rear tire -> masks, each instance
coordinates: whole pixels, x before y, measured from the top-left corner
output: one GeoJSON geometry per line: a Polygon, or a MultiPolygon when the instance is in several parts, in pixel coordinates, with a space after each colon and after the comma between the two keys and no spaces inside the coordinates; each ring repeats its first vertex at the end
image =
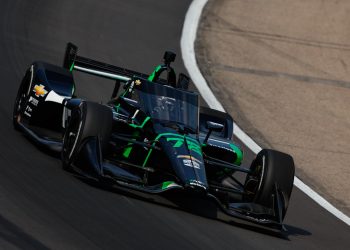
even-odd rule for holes
{"type": "Polygon", "coordinates": [[[245,190],[249,193],[246,197],[246,200],[268,207],[273,207],[273,196],[275,193],[275,184],[277,184],[278,189],[283,198],[282,211],[282,219],[284,218],[288,207],[289,201],[293,187],[295,168],[293,159],[290,155],[274,150],[264,149],[260,151],[255,159],[252,163],[250,169],[253,174],[248,174],[245,183],[245,190]]]}
{"type": "Polygon", "coordinates": [[[110,108],[106,106],[94,102],[82,101],[78,107],[72,110],[72,114],[70,118],[69,122],[66,128],[63,139],[63,144],[61,156],[64,169],[69,170],[71,169],[71,165],[74,161],[80,150],[85,140],[90,137],[98,137],[100,141],[102,149],[102,153],[106,147],[108,143],[112,128],[113,117],[112,116],[112,112],[110,108]]]}

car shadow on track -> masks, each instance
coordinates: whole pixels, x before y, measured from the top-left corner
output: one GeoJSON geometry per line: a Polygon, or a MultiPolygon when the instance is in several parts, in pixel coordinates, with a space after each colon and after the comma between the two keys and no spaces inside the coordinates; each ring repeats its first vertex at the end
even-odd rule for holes
{"type": "Polygon", "coordinates": [[[266,235],[278,238],[285,240],[290,241],[289,237],[292,236],[310,236],[313,234],[312,233],[303,229],[294,226],[283,224],[286,229],[286,231],[279,231],[260,226],[259,225],[251,224],[243,222],[230,221],[229,224],[233,226],[240,227],[240,228],[266,235]]]}
{"type": "MultiPolygon", "coordinates": [[[[118,186],[119,187],[112,186],[108,184],[107,185],[85,177],[70,171],[65,171],[69,174],[90,186],[130,198],[142,201],[185,212],[198,216],[228,224],[229,225],[243,229],[289,241],[289,236],[309,236],[313,233],[298,227],[284,224],[286,231],[281,231],[265,227],[242,220],[237,219],[224,214],[221,211],[213,201],[205,197],[196,196],[176,190],[171,190],[161,194],[148,194],[132,190],[118,186]]],[[[59,160],[61,157],[61,153],[54,152],[39,145],[34,142],[34,144],[41,152],[59,160]]],[[[29,137],[27,138],[33,142],[29,137]]]]}
{"type": "MultiPolygon", "coordinates": [[[[207,198],[190,195],[187,193],[179,191],[169,191],[165,193],[157,195],[153,194],[147,194],[121,187],[114,187],[110,185],[105,185],[93,180],[81,176],[69,171],[65,171],[81,181],[95,188],[102,189],[109,192],[135,199],[169,208],[187,212],[193,215],[200,216],[209,219],[222,222],[236,227],[266,235],[286,240],[289,240],[289,236],[309,236],[313,234],[303,229],[290,225],[284,225],[287,231],[281,231],[268,228],[255,224],[230,217],[221,212],[221,211],[213,201],[207,198]]],[[[31,140],[32,139],[24,134],[41,152],[59,160],[61,157],[60,153],[54,152],[45,148],[31,140]]]]}
{"type": "Polygon", "coordinates": [[[270,236],[279,238],[285,240],[290,241],[289,236],[310,236],[312,233],[292,225],[284,225],[287,231],[281,231],[265,227],[259,225],[233,218],[221,212],[221,211],[213,201],[207,198],[195,196],[181,191],[171,191],[161,194],[148,194],[120,187],[112,187],[109,185],[105,185],[89,179],[76,175],[75,176],[76,178],[93,187],[124,196],[141,201],[147,202],[165,207],[182,211],[198,216],[217,221],[228,224],[228,225],[270,236]]]}

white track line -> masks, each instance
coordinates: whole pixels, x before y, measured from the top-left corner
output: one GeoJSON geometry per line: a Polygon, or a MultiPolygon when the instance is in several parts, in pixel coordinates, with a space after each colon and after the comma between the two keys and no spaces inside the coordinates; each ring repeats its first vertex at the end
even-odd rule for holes
{"type": "MultiPolygon", "coordinates": [[[[196,61],[194,46],[197,33],[197,30],[202,11],[208,0],[193,0],[186,14],[186,15],[182,32],[181,43],[181,51],[185,66],[187,69],[193,82],[202,96],[207,102],[210,108],[216,109],[221,111],[225,111],[223,107],[212,92],[200,71],[196,61]]],[[[348,225],[350,225],[350,218],[343,213],[314,191],[308,186],[295,176],[294,181],[294,185],[297,187],[312,199],[321,206],[348,225]]],[[[255,153],[258,153],[262,148],[240,128],[234,122],[234,134],[249,148],[255,153]]]]}

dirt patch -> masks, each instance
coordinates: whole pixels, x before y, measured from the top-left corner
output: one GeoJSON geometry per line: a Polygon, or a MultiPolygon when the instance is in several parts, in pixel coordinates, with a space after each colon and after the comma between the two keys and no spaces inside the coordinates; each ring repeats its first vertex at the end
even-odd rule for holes
{"type": "Polygon", "coordinates": [[[350,30],[348,25],[350,21],[350,2],[345,0],[332,0],[328,1],[316,0],[305,1],[301,0],[271,1],[218,0],[209,2],[205,9],[200,26],[196,46],[197,59],[201,69],[215,94],[240,126],[260,145],[283,151],[293,155],[297,168],[297,176],[303,180],[343,212],[350,215],[350,83],[349,75],[350,57],[350,30]]]}

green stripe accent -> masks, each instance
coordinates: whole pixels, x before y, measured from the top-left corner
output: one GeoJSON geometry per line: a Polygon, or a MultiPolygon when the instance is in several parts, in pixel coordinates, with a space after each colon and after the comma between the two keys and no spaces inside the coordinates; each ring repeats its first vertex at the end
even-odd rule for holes
{"type": "Polygon", "coordinates": [[[149,79],[147,80],[152,82],[154,79],[157,72],[161,69],[161,65],[158,65],[148,78],[149,79]]]}
{"type": "Polygon", "coordinates": [[[165,181],[167,182],[163,182],[162,185],[162,190],[167,189],[169,185],[173,184],[175,182],[171,181],[165,181]]]}
{"type": "Polygon", "coordinates": [[[230,144],[231,149],[235,152],[237,157],[234,163],[234,164],[239,165],[240,165],[243,159],[243,152],[239,147],[234,144],[230,143],[229,146],[230,144]]]}
{"type": "MultiPolygon", "coordinates": [[[[153,150],[152,148],[151,148],[148,153],[143,163],[142,167],[145,167],[147,162],[148,162],[148,160],[153,150]]],[[[153,145],[154,147],[155,142],[153,145]]]]}
{"type": "MultiPolygon", "coordinates": [[[[201,149],[199,144],[198,141],[192,138],[188,137],[186,137],[188,143],[189,149],[201,155],[202,155],[201,149]]],[[[184,136],[182,135],[177,134],[173,133],[161,133],[163,134],[159,134],[155,139],[152,145],[155,146],[156,142],[159,141],[160,138],[164,136],[168,136],[177,137],[176,140],[183,140],[184,136]]],[[[145,167],[151,154],[153,150],[151,147],[146,157],[142,166],[145,167]]],[[[174,138],[167,138],[167,140],[176,139],[174,138]]]]}
{"type": "MultiPolygon", "coordinates": [[[[152,148],[151,148],[148,153],[144,161],[142,166],[145,167],[147,162],[148,162],[148,160],[153,150],[152,148]]],[[[164,135],[165,134],[159,134],[156,138],[152,145],[155,146],[156,142],[158,141],[160,137],[164,135]]]]}
{"type": "Polygon", "coordinates": [[[69,72],[72,72],[74,68],[75,63],[73,62],[69,70],[71,71],[69,72]]]}
{"type": "Polygon", "coordinates": [[[150,119],[149,115],[148,117],[146,117],[141,125],[130,124],[128,125],[134,128],[143,128],[145,125],[150,119]]]}
{"type": "MultiPolygon", "coordinates": [[[[181,139],[185,138],[184,137],[184,136],[179,134],[173,133],[162,133],[158,135],[157,138],[159,137],[159,138],[164,136],[168,136],[177,137],[181,139]]],[[[191,141],[197,144],[199,144],[197,140],[190,137],[186,137],[186,139],[191,141]]]]}
{"type": "MultiPolygon", "coordinates": [[[[186,140],[188,145],[188,149],[197,153],[200,155],[202,155],[202,152],[200,144],[196,141],[190,140],[190,138],[186,137],[186,140]]],[[[177,138],[171,137],[167,138],[167,141],[176,141],[173,147],[178,148],[176,147],[180,147],[184,144],[185,136],[184,134],[183,138],[177,138]]]]}
{"type": "MultiPolygon", "coordinates": [[[[74,60],[69,70],[71,72],[72,72],[74,68],[75,63],[74,60]]],[[[75,89],[75,85],[73,82],[72,93],[72,97],[74,95],[75,89]]]]}
{"type": "Polygon", "coordinates": [[[128,92],[129,88],[127,88],[122,94],[122,95],[120,96],[125,97],[126,93],[128,92]]]}
{"type": "Polygon", "coordinates": [[[130,142],[129,144],[128,142],[128,146],[130,147],[125,148],[123,154],[123,155],[125,158],[129,158],[130,154],[132,150],[132,144],[134,144],[130,142]]]}
{"type": "Polygon", "coordinates": [[[115,108],[117,113],[119,113],[120,103],[119,103],[113,107],[115,108]]]}
{"type": "MultiPolygon", "coordinates": [[[[133,142],[129,142],[127,145],[127,146],[124,150],[123,155],[125,158],[129,158],[131,152],[133,148],[134,143],[133,142]]],[[[135,140],[138,140],[134,137],[138,137],[140,133],[138,132],[140,131],[134,131],[132,136],[135,138],[131,140],[137,141],[135,140]]]]}

